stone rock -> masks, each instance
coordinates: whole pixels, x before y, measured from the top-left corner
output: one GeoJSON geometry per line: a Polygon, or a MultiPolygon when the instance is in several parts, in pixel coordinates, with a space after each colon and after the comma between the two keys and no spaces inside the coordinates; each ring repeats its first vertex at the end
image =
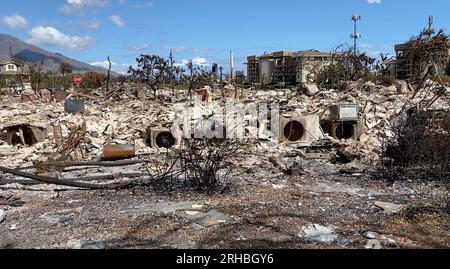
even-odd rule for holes
{"type": "Polygon", "coordinates": [[[384,212],[388,214],[401,212],[400,211],[404,208],[405,208],[405,205],[394,204],[392,203],[380,201],[376,201],[375,203],[374,201],[374,205],[384,210],[384,212]]]}
{"type": "Polygon", "coordinates": [[[195,209],[201,209],[205,206],[203,205],[197,204],[199,205],[192,205],[192,208],[195,209]]]}
{"type": "Polygon", "coordinates": [[[324,226],[317,224],[309,224],[311,225],[304,226],[302,227],[302,231],[298,236],[307,240],[307,241],[319,243],[331,243],[337,240],[338,236],[335,232],[335,227],[333,226],[324,226]]]}
{"type": "Polygon", "coordinates": [[[104,249],[106,248],[106,244],[102,241],[97,241],[79,240],[69,240],[66,246],[70,249],[104,249]]]}
{"type": "Polygon", "coordinates": [[[339,240],[338,245],[343,248],[345,248],[352,242],[348,239],[344,239],[346,238],[339,240]]]}
{"type": "Polygon", "coordinates": [[[202,228],[200,229],[206,228],[224,223],[232,219],[228,216],[218,211],[214,210],[213,210],[206,213],[202,212],[194,211],[185,211],[177,212],[176,215],[183,218],[187,219],[192,224],[194,228],[202,228]]]}
{"type": "Polygon", "coordinates": [[[65,100],[69,95],[69,93],[63,90],[58,90],[60,89],[56,90],[53,94],[53,96],[57,102],[61,102],[65,100]]]}
{"type": "Polygon", "coordinates": [[[6,212],[4,210],[0,209],[0,223],[4,220],[6,216],[6,212]]]}
{"type": "Polygon", "coordinates": [[[73,212],[65,211],[61,211],[57,212],[48,212],[40,216],[40,218],[52,224],[61,223],[63,223],[69,221],[73,219],[75,215],[73,212]]]}
{"type": "Polygon", "coordinates": [[[317,85],[315,84],[306,84],[308,83],[304,84],[305,91],[308,96],[312,96],[316,95],[319,91],[319,89],[317,85]]]}
{"type": "Polygon", "coordinates": [[[122,214],[127,213],[157,213],[168,214],[183,210],[186,211],[190,211],[191,209],[195,209],[199,206],[198,202],[192,201],[186,202],[179,202],[177,203],[171,202],[149,203],[131,206],[127,209],[121,211],[122,214]]]}
{"type": "Polygon", "coordinates": [[[360,142],[365,143],[369,140],[369,136],[366,134],[362,134],[359,138],[359,140],[360,142]]]}
{"type": "Polygon", "coordinates": [[[382,235],[380,238],[381,242],[385,243],[383,244],[392,245],[396,245],[396,241],[393,239],[392,239],[390,235],[388,236],[382,235]]]}
{"type": "Polygon", "coordinates": [[[218,211],[214,210],[213,210],[194,220],[194,223],[201,225],[201,226],[206,228],[220,224],[228,221],[232,219],[228,216],[218,211]]]}
{"type": "Polygon", "coordinates": [[[186,211],[184,212],[186,215],[193,216],[200,214],[202,212],[196,211],[186,211]]]}
{"type": "Polygon", "coordinates": [[[52,95],[50,91],[46,89],[41,89],[40,92],[42,101],[46,102],[50,102],[52,99],[52,95]]]}
{"type": "Polygon", "coordinates": [[[385,91],[393,93],[393,92],[397,92],[397,87],[394,85],[386,87],[385,86],[385,91]]]}
{"type": "Polygon", "coordinates": [[[380,241],[376,239],[369,239],[365,247],[367,249],[382,249],[382,245],[380,241]]]}
{"type": "Polygon", "coordinates": [[[285,188],[287,186],[283,184],[272,184],[272,188],[275,190],[280,190],[285,188]]]}
{"type": "Polygon", "coordinates": [[[374,93],[375,92],[377,88],[376,89],[376,84],[372,82],[369,81],[369,82],[364,83],[362,87],[362,90],[370,93],[374,93]]]}
{"type": "Polygon", "coordinates": [[[34,91],[30,90],[25,90],[27,91],[22,92],[21,96],[21,100],[24,102],[31,101],[35,101],[39,98],[38,97],[34,91]]]}
{"type": "Polygon", "coordinates": [[[354,82],[341,82],[338,88],[343,91],[349,92],[356,91],[357,91],[359,86],[358,83],[354,82]]]}
{"type": "Polygon", "coordinates": [[[408,87],[407,82],[406,82],[402,80],[396,80],[396,89],[398,93],[407,93],[409,91],[408,87]]]}
{"type": "Polygon", "coordinates": [[[364,233],[364,237],[368,238],[369,239],[374,239],[378,238],[379,235],[375,232],[368,231],[364,233]]]}

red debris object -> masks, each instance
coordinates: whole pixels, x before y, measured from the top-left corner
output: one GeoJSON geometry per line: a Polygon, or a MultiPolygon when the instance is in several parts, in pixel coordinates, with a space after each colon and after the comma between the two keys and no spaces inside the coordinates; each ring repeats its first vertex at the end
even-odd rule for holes
{"type": "Polygon", "coordinates": [[[76,75],[76,77],[75,75],[73,79],[74,83],[74,84],[79,85],[81,85],[83,81],[83,79],[81,75],[76,75]]]}

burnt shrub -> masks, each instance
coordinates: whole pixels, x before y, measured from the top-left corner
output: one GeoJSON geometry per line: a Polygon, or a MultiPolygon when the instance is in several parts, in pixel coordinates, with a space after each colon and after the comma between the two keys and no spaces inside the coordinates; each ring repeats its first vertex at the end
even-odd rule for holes
{"type": "Polygon", "coordinates": [[[310,71],[312,75],[311,77],[314,83],[327,88],[337,88],[340,82],[345,81],[357,81],[364,78],[376,70],[376,60],[365,53],[355,53],[351,47],[346,48],[343,46],[338,46],[336,50],[331,53],[331,60],[330,64],[325,66],[321,65],[316,65],[310,71]]]}
{"type": "Polygon", "coordinates": [[[379,171],[383,178],[393,181],[398,180],[436,180],[448,182],[450,177],[450,138],[450,115],[449,111],[416,111],[412,110],[407,113],[405,119],[395,129],[393,138],[385,142],[381,163],[379,171]]]}
{"type": "Polygon", "coordinates": [[[179,154],[182,165],[182,170],[189,185],[197,190],[205,192],[215,191],[219,189],[225,190],[229,187],[231,182],[229,175],[234,165],[233,158],[244,155],[243,145],[240,141],[229,139],[220,139],[215,138],[211,139],[187,139],[183,141],[179,154]]]}
{"type": "Polygon", "coordinates": [[[205,139],[184,139],[179,147],[169,150],[164,154],[152,162],[148,171],[150,177],[147,185],[151,186],[156,190],[162,192],[184,191],[193,190],[205,193],[225,192],[231,189],[231,185],[234,181],[230,174],[235,167],[239,159],[248,154],[248,150],[244,150],[244,143],[238,140],[230,139],[217,139],[219,138],[205,139]]]}

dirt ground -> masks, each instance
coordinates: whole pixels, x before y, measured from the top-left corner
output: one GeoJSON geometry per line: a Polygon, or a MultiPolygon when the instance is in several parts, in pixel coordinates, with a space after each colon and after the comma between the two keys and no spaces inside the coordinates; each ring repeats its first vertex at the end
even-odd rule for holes
{"type": "Polygon", "coordinates": [[[450,248],[450,229],[448,201],[448,185],[441,183],[398,182],[393,184],[357,176],[331,175],[327,177],[319,176],[281,177],[271,180],[262,181],[252,176],[251,171],[247,171],[233,186],[231,190],[224,194],[205,195],[189,191],[180,191],[169,194],[156,192],[149,187],[138,187],[132,190],[110,191],[65,190],[47,185],[24,186],[19,184],[0,185],[0,195],[14,195],[23,201],[25,205],[18,207],[3,206],[6,211],[6,218],[0,224],[0,248],[73,248],[77,243],[100,248],[208,248],[374,248],[450,248]],[[206,212],[215,210],[227,215],[229,219],[208,227],[197,225],[179,213],[206,212]],[[406,206],[398,212],[390,213],[375,205],[378,200],[406,206]],[[304,235],[305,228],[315,224],[318,231],[320,226],[332,229],[324,232],[325,239],[318,233],[309,237],[304,235]],[[155,207],[182,202],[193,205],[193,209],[181,206],[172,210],[155,211],[155,207]],[[63,212],[60,219],[51,221],[43,217],[56,212],[63,212]],[[325,236],[333,234],[330,240],[325,236]]]}

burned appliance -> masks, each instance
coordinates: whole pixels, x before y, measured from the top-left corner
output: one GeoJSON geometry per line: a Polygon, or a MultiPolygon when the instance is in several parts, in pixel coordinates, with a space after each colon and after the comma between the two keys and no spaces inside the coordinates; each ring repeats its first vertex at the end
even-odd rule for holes
{"type": "Polygon", "coordinates": [[[293,115],[290,117],[280,117],[280,130],[279,139],[280,143],[284,142],[291,143],[298,143],[308,145],[322,138],[323,138],[323,133],[320,127],[320,119],[319,115],[293,115]]]}
{"type": "Polygon", "coordinates": [[[338,121],[358,121],[359,119],[359,105],[357,104],[339,104],[331,107],[330,110],[331,120],[338,121]]]}
{"type": "Polygon", "coordinates": [[[163,128],[148,128],[147,131],[148,143],[151,147],[160,148],[170,148],[176,145],[177,143],[176,139],[173,135],[169,129],[163,128]]]}
{"type": "Polygon", "coordinates": [[[345,139],[351,139],[358,140],[362,132],[362,126],[359,120],[359,104],[339,104],[331,107],[330,110],[330,117],[331,123],[330,129],[327,130],[333,137],[340,140],[345,139]]]}
{"type": "Polygon", "coordinates": [[[47,131],[45,126],[36,125],[25,123],[19,123],[17,124],[13,124],[6,126],[4,126],[3,131],[6,131],[6,140],[9,145],[14,145],[21,144],[27,146],[31,146],[39,142],[44,141],[47,137],[47,131]]]}

